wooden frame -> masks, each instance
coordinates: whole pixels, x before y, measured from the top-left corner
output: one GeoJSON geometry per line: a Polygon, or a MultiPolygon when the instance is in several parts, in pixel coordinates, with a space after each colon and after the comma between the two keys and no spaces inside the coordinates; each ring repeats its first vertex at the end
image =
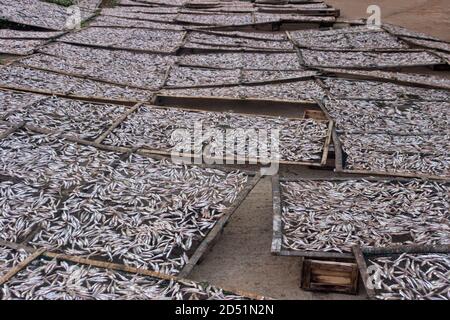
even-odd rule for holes
{"type": "Polygon", "coordinates": [[[370,248],[355,246],[352,249],[357,262],[358,267],[360,271],[361,280],[362,280],[367,294],[369,299],[373,300],[376,299],[376,293],[372,286],[368,286],[368,281],[369,277],[367,264],[366,262],[369,257],[382,255],[386,256],[392,256],[399,255],[403,253],[414,253],[418,254],[437,253],[446,253],[450,254],[450,245],[437,245],[435,246],[431,245],[427,246],[411,245],[405,246],[394,246],[381,248],[373,247],[375,248],[370,248]]]}

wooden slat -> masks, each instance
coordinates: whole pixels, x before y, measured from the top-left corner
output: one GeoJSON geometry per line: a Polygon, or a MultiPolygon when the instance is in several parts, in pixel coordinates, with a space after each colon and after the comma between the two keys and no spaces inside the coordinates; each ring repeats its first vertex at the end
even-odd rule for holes
{"type": "Polygon", "coordinates": [[[25,268],[33,261],[37,258],[42,255],[45,250],[46,249],[43,248],[39,249],[34,252],[24,260],[18,264],[10,270],[1,278],[0,279],[0,286],[7,282],[8,281],[18,273],[25,268]]]}

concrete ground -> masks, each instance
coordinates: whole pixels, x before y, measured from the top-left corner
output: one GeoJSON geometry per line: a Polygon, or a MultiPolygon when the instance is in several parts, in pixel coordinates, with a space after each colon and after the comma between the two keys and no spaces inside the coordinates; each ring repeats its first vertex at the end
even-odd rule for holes
{"type": "MultiPolygon", "coordinates": [[[[303,291],[299,288],[300,276],[300,258],[272,256],[270,252],[272,236],[272,209],[271,186],[270,178],[263,178],[234,214],[219,241],[206,256],[203,262],[195,268],[190,278],[200,281],[205,281],[232,289],[242,290],[280,299],[360,299],[366,297],[362,288],[359,296],[336,294],[321,294],[303,291]]],[[[354,18],[367,17],[366,10],[370,4],[376,4],[381,7],[382,21],[397,24],[421,32],[427,33],[445,40],[450,41],[450,6],[448,0],[328,0],[327,3],[341,9],[341,15],[346,18],[354,18]]],[[[301,174],[306,177],[333,175],[331,172],[302,170],[301,174]]]]}

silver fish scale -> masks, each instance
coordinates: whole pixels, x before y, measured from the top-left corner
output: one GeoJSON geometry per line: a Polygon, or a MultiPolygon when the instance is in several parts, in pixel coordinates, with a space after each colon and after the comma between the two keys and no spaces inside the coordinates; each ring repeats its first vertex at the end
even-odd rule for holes
{"type": "Polygon", "coordinates": [[[450,300],[450,254],[427,253],[421,254],[404,253],[398,256],[378,256],[369,258],[367,262],[368,267],[375,268],[377,281],[380,281],[380,287],[375,289],[375,298],[382,300],[450,300]]]}
{"type": "Polygon", "coordinates": [[[23,121],[29,124],[54,131],[55,132],[73,135],[79,138],[93,140],[99,136],[111,126],[114,121],[127,110],[124,106],[107,104],[99,104],[89,103],[77,100],[65,99],[56,97],[52,97],[34,104],[32,108],[16,112],[7,117],[7,121],[19,123],[23,121]]]}
{"type": "Polygon", "coordinates": [[[211,53],[207,54],[184,55],[179,57],[180,64],[208,67],[227,68],[240,68],[251,69],[274,70],[299,70],[304,69],[301,67],[296,53],[218,53],[211,53]]]}
{"type": "Polygon", "coordinates": [[[127,18],[116,17],[114,16],[98,15],[89,25],[92,27],[116,27],[139,28],[157,29],[164,30],[170,30],[183,31],[184,29],[183,27],[178,25],[166,23],[149,21],[139,20],[134,20],[127,18]]]}
{"type": "Polygon", "coordinates": [[[82,96],[83,97],[94,97],[132,101],[145,101],[150,99],[153,94],[149,91],[129,88],[111,84],[104,83],[87,79],[79,78],[56,73],[29,68],[16,65],[11,65],[0,68],[0,84],[16,88],[41,91],[50,91],[55,94],[82,96]]]}
{"type": "Polygon", "coordinates": [[[19,92],[6,90],[0,90],[0,119],[4,119],[9,113],[14,113],[14,112],[22,110],[28,106],[47,97],[35,94],[19,92]]]}
{"type": "Polygon", "coordinates": [[[223,215],[224,211],[236,200],[238,195],[246,185],[248,178],[245,174],[237,172],[229,173],[217,170],[176,165],[166,160],[155,160],[134,154],[129,160],[120,163],[103,176],[82,187],[78,187],[64,204],[61,216],[44,221],[45,227],[32,239],[31,244],[39,247],[43,246],[61,250],[68,254],[83,256],[94,256],[140,268],[146,268],[170,274],[177,274],[187,262],[196,246],[223,215]]]}
{"type": "Polygon", "coordinates": [[[19,39],[21,40],[13,39],[0,39],[0,52],[2,53],[16,55],[25,55],[30,54],[40,46],[41,46],[46,42],[42,40],[29,40],[19,39]]]}
{"type": "Polygon", "coordinates": [[[361,52],[363,51],[354,52],[320,51],[305,49],[300,49],[305,65],[312,67],[350,67],[354,68],[367,67],[376,67],[380,68],[387,67],[403,67],[421,65],[434,65],[441,64],[443,60],[426,51],[416,52],[417,51],[403,52],[361,52]]]}
{"type": "Polygon", "coordinates": [[[25,250],[21,249],[15,250],[17,249],[13,249],[0,245],[0,278],[2,278],[8,271],[27,258],[30,255],[25,250]]]}
{"type": "Polygon", "coordinates": [[[161,91],[163,95],[176,96],[205,97],[220,97],[240,99],[284,100],[294,101],[303,100],[313,101],[315,99],[320,99],[324,97],[325,93],[321,87],[313,80],[303,80],[294,82],[271,84],[267,84],[255,86],[241,86],[219,87],[202,88],[180,89],[165,89],[161,91]]]}
{"type": "MultiPolygon", "coordinates": [[[[104,144],[119,146],[145,146],[152,149],[160,149],[168,151],[177,150],[181,142],[172,136],[176,129],[187,129],[193,136],[194,124],[202,122],[204,138],[201,144],[211,144],[213,156],[234,156],[259,158],[258,149],[264,147],[257,137],[250,136],[245,142],[245,150],[223,150],[225,146],[209,136],[213,132],[221,137],[225,137],[226,129],[239,129],[248,130],[253,129],[257,131],[261,128],[268,130],[280,130],[280,139],[279,143],[281,160],[318,162],[322,158],[323,150],[328,131],[328,122],[321,122],[311,119],[303,119],[293,120],[271,117],[248,116],[241,114],[206,112],[192,112],[174,109],[160,109],[150,106],[146,106],[139,108],[138,112],[131,115],[104,140],[104,144]],[[256,150],[251,149],[250,146],[256,146],[256,150]]],[[[237,131],[231,135],[227,134],[227,139],[234,139],[240,142],[241,134],[237,131]]],[[[190,141],[184,148],[195,149],[190,141]]],[[[271,136],[266,147],[270,151],[271,136]]]]}
{"type": "Polygon", "coordinates": [[[409,47],[407,45],[397,40],[395,37],[384,31],[380,30],[375,31],[366,27],[353,27],[349,28],[344,28],[336,30],[324,31],[317,30],[299,31],[290,31],[291,36],[298,46],[316,49],[324,48],[329,49],[404,49],[409,47]]]}
{"type": "Polygon", "coordinates": [[[418,84],[425,84],[439,86],[443,86],[450,89],[450,79],[442,77],[431,75],[426,75],[411,73],[391,72],[387,71],[371,70],[351,70],[347,69],[327,68],[327,71],[334,72],[340,72],[348,74],[363,75],[376,77],[381,79],[390,80],[395,80],[408,82],[418,84]]]}
{"type": "Polygon", "coordinates": [[[8,130],[12,129],[13,125],[13,124],[7,122],[1,121],[0,122],[0,135],[5,134],[8,130]]]}
{"type": "Polygon", "coordinates": [[[214,34],[211,34],[199,32],[189,32],[187,38],[187,44],[194,43],[204,44],[211,45],[234,46],[240,47],[268,49],[275,50],[293,50],[294,48],[291,42],[287,41],[279,41],[261,40],[251,39],[243,37],[233,36],[231,37],[214,34]]]}
{"type": "Polygon", "coordinates": [[[166,52],[168,53],[173,52],[181,45],[185,32],[178,31],[158,30],[148,30],[136,28],[118,28],[90,27],[74,33],[69,33],[58,39],[60,41],[78,44],[127,49],[131,49],[143,51],[166,52]]]}
{"type": "Polygon", "coordinates": [[[329,88],[331,94],[336,97],[351,99],[366,99],[393,100],[402,99],[408,96],[419,100],[430,101],[450,101],[450,92],[442,90],[420,88],[398,85],[391,83],[371,81],[360,81],[339,79],[325,78],[324,82],[329,88]]]}
{"type": "Polygon", "coordinates": [[[446,184],[435,182],[423,182],[415,179],[408,182],[372,182],[364,180],[332,181],[321,181],[306,180],[299,182],[281,182],[282,198],[283,248],[290,250],[350,253],[353,245],[382,247],[403,244],[431,245],[442,244],[450,244],[450,187],[446,184]],[[404,237],[396,240],[395,236],[404,237]]]}
{"type": "Polygon", "coordinates": [[[17,274],[0,288],[0,300],[113,300],[117,299],[124,300],[234,300],[246,300],[247,298],[226,291],[220,288],[210,285],[187,280],[169,280],[118,271],[71,263],[64,261],[39,259],[34,261],[23,270],[17,274]]]}
{"type": "MultiPolygon", "coordinates": [[[[2,19],[16,23],[44,28],[52,30],[63,30],[70,15],[66,8],[58,5],[37,0],[0,0],[0,15],[2,19]]],[[[84,20],[94,15],[94,11],[82,8],[80,8],[81,19],[84,20]]]]}
{"type": "Polygon", "coordinates": [[[57,208],[60,198],[60,186],[44,187],[44,183],[27,183],[7,181],[1,181],[0,186],[0,239],[12,242],[17,242],[22,240],[27,236],[43,221],[53,218],[57,215],[57,208]]]}
{"type": "Polygon", "coordinates": [[[84,181],[91,181],[94,175],[104,167],[109,165],[120,158],[116,153],[100,151],[94,147],[78,145],[64,140],[55,135],[51,135],[31,134],[25,131],[17,131],[0,141],[0,174],[2,174],[32,182],[58,187],[70,188],[75,186],[84,181]]]}

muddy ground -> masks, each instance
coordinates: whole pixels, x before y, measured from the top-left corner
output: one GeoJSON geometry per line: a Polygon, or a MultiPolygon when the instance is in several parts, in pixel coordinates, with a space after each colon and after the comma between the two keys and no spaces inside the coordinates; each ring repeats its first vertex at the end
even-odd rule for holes
{"type": "MultiPolygon", "coordinates": [[[[363,290],[359,296],[354,296],[338,294],[321,294],[303,291],[299,288],[300,276],[300,258],[272,256],[270,252],[272,236],[272,212],[271,181],[266,176],[255,188],[232,217],[219,241],[206,256],[203,262],[195,268],[190,277],[195,280],[206,281],[222,286],[256,293],[279,299],[360,299],[365,297],[363,290]]],[[[383,21],[404,26],[416,31],[428,33],[450,42],[450,9],[449,0],[328,0],[327,2],[341,9],[341,16],[348,18],[367,17],[366,10],[369,4],[378,4],[381,8],[383,21]]],[[[333,172],[303,170],[299,173],[306,177],[333,176],[333,172]]]]}

